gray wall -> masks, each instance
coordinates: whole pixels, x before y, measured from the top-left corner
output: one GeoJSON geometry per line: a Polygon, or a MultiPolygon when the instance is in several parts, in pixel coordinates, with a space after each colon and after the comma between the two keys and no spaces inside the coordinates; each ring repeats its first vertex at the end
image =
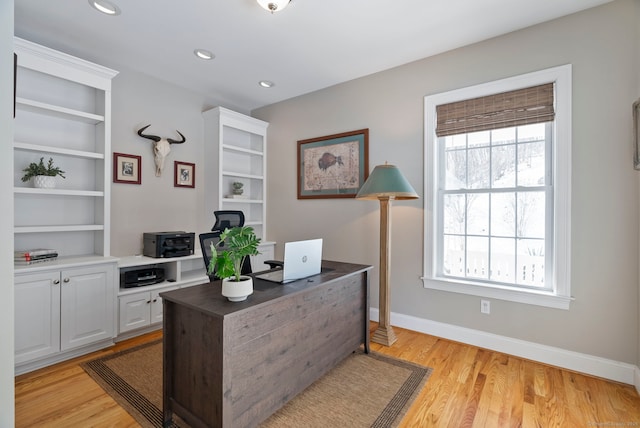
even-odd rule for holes
{"type": "Polygon", "coordinates": [[[3,202],[2,215],[0,225],[0,240],[3,244],[0,248],[0,302],[0,343],[0,410],[0,427],[14,427],[14,314],[13,265],[12,261],[13,241],[13,154],[12,146],[13,136],[13,59],[14,5],[13,1],[0,1],[0,95],[0,130],[0,183],[4,183],[0,188],[0,198],[3,202]]]}
{"type": "MultiPolygon", "coordinates": [[[[378,206],[376,202],[334,199],[296,200],[296,140],[365,128],[370,128],[370,167],[386,162],[398,165],[422,198],[423,194],[423,96],[568,63],[573,64],[573,107],[571,272],[574,301],[568,311],[493,300],[491,315],[480,315],[478,297],[423,289],[421,281],[423,257],[423,200],[396,202],[393,208],[392,243],[392,312],[441,322],[634,364],[639,363],[639,242],[639,204],[638,173],[632,169],[632,138],[631,105],[638,95],[638,1],[619,0],[606,5],[283,102],[255,110],[252,115],[270,123],[268,154],[268,236],[278,242],[316,236],[325,238],[325,258],[378,265],[378,206]]],[[[377,306],[377,268],[372,277],[372,306],[377,306]]]]}
{"type": "Polygon", "coordinates": [[[120,72],[113,81],[112,96],[113,125],[112,130],[112,151],[142,156],[142,185],[112,183],[112,211],[111,254],[115,256],[128,256],[142,253],[143,232],[170,231],[181,230],[198,233],[209,230],[213,222],[213,214],[204,215],[205,184],[203,181],[205,165],[203,161],[203,123],[201,112],[213,106],[213,101],[207,102],[202,95],[190,92],[145,75],[114,66],[120,72]],[[177,139],[179,135],[174,131],[178,130],[187,138],[185,143],[171,145],[171,152],[167,157],[161,177],[156,177],[151,140],[141,138],[136,133],[138,129],[148,124],[152,124],[144,133],[177,139]],[[174,161],[196,163],[195,188],[174,187],[174,161]]]}

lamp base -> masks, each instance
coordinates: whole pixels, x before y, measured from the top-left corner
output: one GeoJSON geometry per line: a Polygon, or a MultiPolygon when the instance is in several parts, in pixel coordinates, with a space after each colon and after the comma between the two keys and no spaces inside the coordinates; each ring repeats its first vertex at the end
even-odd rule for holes
{"type": "Polygon", "coordinates": [[[393,329],[390,325],[388,327],[378,326],[371,338],[371,341],[377,343],[387,346],[390,346],[398,340],[393,329]]]}

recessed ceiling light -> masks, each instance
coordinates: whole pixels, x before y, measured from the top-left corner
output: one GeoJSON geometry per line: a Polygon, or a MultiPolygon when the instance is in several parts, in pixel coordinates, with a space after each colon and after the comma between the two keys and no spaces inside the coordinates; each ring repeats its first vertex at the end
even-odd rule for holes
{"type": "Polygon", "coordinates": [[[258,4],[262,7],[268,11],[272,13],[283,10],[290,2],[290,0],[257,0],[258,4]]]}
{"type": "Polygon", "coordinates": [[[259,83],[260,86],[264,88],[270,88],[276,85],[274,84],[276,83],[266,80],[261,80],[259,83]]]}
{"type": "Polygon", "coordinates": [[[198,58],[206,60],[210,60],[214,58],[215,56],[213,53],[207,50],[203,49],[196,49],[195,48],[194,53],[198,58]]]}
{"type": "Polygon", "coordinates": [[[107,0],[89,0],[89,4],[94,8],[100,12],[112,16],[118,15],[122,12],[119,7],[113,3],[107,0]]]}

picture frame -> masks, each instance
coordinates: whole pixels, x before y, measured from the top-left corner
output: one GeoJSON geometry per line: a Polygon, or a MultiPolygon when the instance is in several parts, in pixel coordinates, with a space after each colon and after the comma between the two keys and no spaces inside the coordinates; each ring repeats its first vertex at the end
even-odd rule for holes
{"type": "Polygon", "coordinates": [[[178,161],[174,161],[174,187],[178,187],[195,188],[195,164],[193,163],[178,161]]]}
{"type": "Polygon", "coordinates": [[[141,156],[121,153],[113,152],[113,183],[141,184],[141,156]]]}
{"type": "Polygon", "coordinates": [[[343,198],[354,198],[359,190],[366,180],[369,172],[368,157],[368,136],[369,128],[297,141],[297,199],[343,198]]]}
{"type": "Polygon", "coordinates": [[[634,151],[634,159],[633,161],[635,170],[640,170],[640,98],[634,102],[632,107],[633,125],[634,151]]]}

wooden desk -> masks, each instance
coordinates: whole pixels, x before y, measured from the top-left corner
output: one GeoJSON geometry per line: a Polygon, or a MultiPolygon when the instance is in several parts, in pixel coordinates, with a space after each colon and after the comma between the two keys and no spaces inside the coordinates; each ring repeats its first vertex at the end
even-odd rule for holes
{"type": "Polygon", "coordinates": [[[169,425],[175,412],[193,427],[251,427],[257,425],[363,344],[369,352],[369,266],[328,261],[323,261],[323,269],[331,269],[311,278],[282,285],[254,279],[254,293],[245,302],[233,303],[222,297],[219,281],[163,293],[164,317],[164,368],[163,397],[165,426],[169,425]]]}

